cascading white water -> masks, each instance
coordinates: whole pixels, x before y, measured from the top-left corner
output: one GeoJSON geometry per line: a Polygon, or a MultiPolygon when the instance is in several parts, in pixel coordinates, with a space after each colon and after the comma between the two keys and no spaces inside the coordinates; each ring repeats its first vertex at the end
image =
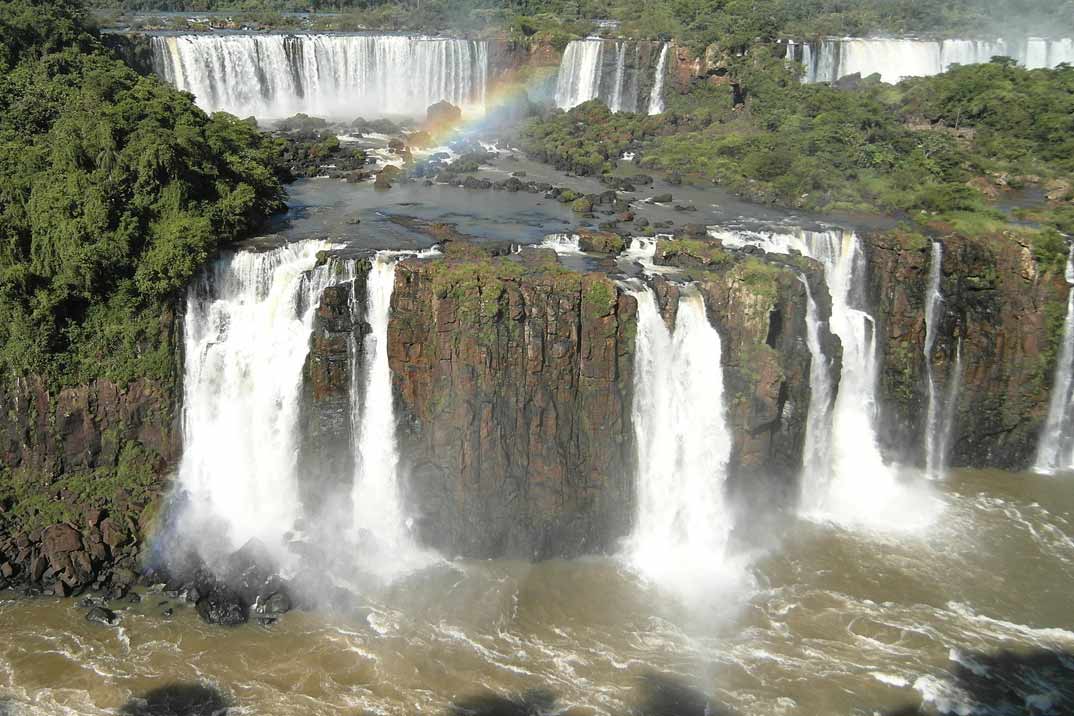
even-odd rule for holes
{"type": "Polygon", "coordinates": [[[787,60],[802,62],[805,68],[803,82],[833,82],[842,77],[857,73],[864,77],[878,73],[884,82],[894,83],[906,77],[935,75],[946,71],[954,64],[965,65],[987,63],[994,56],[1006,56],[1029,68],[1053,68],[1064,62],[1074,63],[1074,39],[1057,39],[1027,38],[1016,42],[1004,39],[980,40],[957,39],[929,40],[909,38],[833,38],[814,43],[787,43],[787,60]]]}
{"type": "Polygon", "coordinates": [[[801,481],[801,503],[809,512],[821,509],[827,496],[828,482],[817,476],[831,476],[831,423],[832,385],[829,362],[824,353],[820,337],[821,323],[815,301],[807,280],[799,277],[806,290],[807,300],[806,322],[807,326],[807,344],[811,354],[810,375],[810,399],[803,458],[803,476],[815,476],[801,481]]]}
{"type": "Polygon", "coordinates": [[[1046,422],[1040,438],[1034,469],[1038,472],[1049,474],[1074,470],[1074,246],[1067,257],[1066,280],[1071,287],[1068,293],[1068,302],[1060,349],[1046,422]]]}
{"type": "Polygon", "coordinates": [[[623,110],[623,96],[626,62],[627,43],[621,41],[616,48],[616,65],[611,94],[608,104],[610,110],[614,112],[619,112],[623,110]]]}
{"type": "Polygon", "coordinates": [[[187,496],[186,508],[179,517],[181,533],[209,560],[225,555],[255,537],[283,561],[283,534],[293,527],[299,511],[297,464],[302,369],[308,350],[314,312],[322,291],[333,278],[330,265],[315,268],[318,252],[330,247],[323,241],[303,241],[262,253],[240,252],[218,259],[188,291],[184,330],[185,370],[184,375],[183,452],[177,485],[187,496]]]}
{"type": "Polygon", "coordinates": [[[939,421],[941,407],[937,398],[932,363],[933,350],[935,345],[940,306],[943,301],[940,285],[942,270],[943,245],[938,241],[933,241],[931,251],[930,267],[925,300],[925,319],[926,333],[923,347],[928,395],[926,422],[924,435],[926,463],[926,476],[933,480],[943,477],[943,468],[941,451],[941,427],[939,421]]]}
{"type": "Polygon", "coordinates": [[[955,360],[952,372],[948,377],[948,383],[940,420],[940,430],[936,450],[936,459],[942,474],[945,467],[948,463],[957,411],[959,394],[962,376],[962,342],[960,338],[956,346],[955,360]]]}
{"type": "Polygon", "coordinates": [[[580,237],[576,234],[570,234],[560,233],[547,235],[539,245],[542,248],[548,248],[562,255],[570,255],[581,254],[580,243],[580,237]]]}
{"type": "Polygon", "coordinates": [[[755,245],[778,254],[795,250],[822,263],[832,302],[831,331],[840,338],[843,348],[842,373],[831,419],[831,448],[830,469],[817,474],[803,473],[803,494],[819,496],[814,502],[801,505],[804,512],[845,524],[883,530],[905,530],[918,528],[932,521],[941,505],[929,496],[900,482],[895,468],[885,463],[877,439],[877,371],[874,318],[863,308],[866,265],[859,237],[852,232],[833,230],[820,232],[800,230],[792,234],[709,230],[710,234],[729,247],[755,245]]]}
{"type": "Polygon", "coordinates": [[[588,39],[568,42],[558,72],[555,99],[557,107],[566,110],[595,98],[599,95],[603,63],[603,41],[598,39],[588,39]]]}
{"type": "MultiPolygon", "coordinates": [[[[593,99],[601,99],[612,112],[639,112],[639,68],[641,61],[641,44],[629,41],[588,38],[569,42],[565,50],[558,71],[555,97],[556,107],[566,110],[593,99]],[[628,53],[634,58],[628,62],[628,53]]],[[[652,90],[646,106],[652,113],[653,101],[663,111],[662,97],[666,62],[667,43],[660,53],[652,90]]]]}
{"type": "Polygon", "coordinates": [[[651,287],[632,292],[638,303],[634,393],[632,417],[637,449],[637,517],[627,550],[630,561],[639,572],[658,583],[688,593],[701,584],[712,581],[726,586],[729,573],[737,583],[743,577],[728,568],[727,544],[734,521],[724,493],[731,450],[731,435],[726,418],[720,336],[708,319],[702,295],[690,286],[682,289],[674,331],[669,330],[659,310],[651,287]]]}
{"type": "Polygon", "coordinates": [[[352,424],[357,427],[355,438],[355,472],[352,495],[355,535],[363,567],[388,580],[430,563],[436,555],[419,547],[411,531],[410,519],[404,509],[401,492],[392,381],[388,352],[388,326],[397,263],[402,258],[415,252],[380,251],[374,257],[366,282],[365,319],[370,328],[363,345],[364,372],[360,368],[352,350],[352,424]]]}
{"type": "Polygon", "coordinates": [[[159,76],[180,89],[193,93],[202,109],[268,119],[281,118],[301,112],[316,116],[351,120],[357,116],[390,115],[423,116],[428,106],[444,99],[470,113],[483,113],[488,71],[487,43],[481,41],[397,35],[271,34],[200,34],[151,37],[154,70],[159,76]]]}
{"type": "Polygon", "coordinates": [[[655,70],[654,80],[650,96],[648,111],[648,115],[654,115],[662,113],[665,107],[663,98],[666,69],[666,63],[669,47],[669,43],[663,43],[655,70]]]}

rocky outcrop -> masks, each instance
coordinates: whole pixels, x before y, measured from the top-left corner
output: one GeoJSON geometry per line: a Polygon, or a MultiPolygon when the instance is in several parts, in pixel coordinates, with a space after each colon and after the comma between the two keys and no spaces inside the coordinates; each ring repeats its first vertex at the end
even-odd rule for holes
{"type": "MultiPolygon", "coordinates": [[[[806,289],[800,277],[807,279],[823,320],[821,343],[837,381],[841,357],[840,341],[826,327],[831,308],[821,266],[806,258],[771,255],[761,257],[725,250],[717,242],[707,240],[662,240],[658,244],[655,262],[683,268],[703,292],[709,319],[721,335],[725,393],[733,442],[729,473],[732,490],[759,515],[795,502],[809,408],[811,355],[807,344],[806,289]]],[[[660,280],[656,285],[669,322],[676,286],[660,280]]]]}
{"type": "Polygon", "coordinates": [[[539,558],[610,550],[631,525],[634,448],[629,419],[636,303],[603,274],[581,274],[563,270],[550,250],[527,250],[523,255],[492,257],[476,248],[449,245],[445,259],[405,261],[398,266],[389,335],[389,357],[395,382],[400,453],[406,464],[406,500],[419,515],[417,528],[422,540],[453,556],[539,558]]]}
{"type": "Polygon", "coordinates": [[[180,447],[177,402],[172,388],[149,380],[138,380],[122,387],[104,380],[51,392],[43,380],[30,377],[0,387],[0,404],[5,409],[0,417],[0,586],[22,586],[63,596],[94,586],[124,592],[133,580],[139,540],[153,518],[156,501],[164,485],[164,477],[177,463],[180,447]]]}
{"type": "Polygon", "coordinates": [[[325,289],[314,317],[309,351],[303,368],[302,437],[299,463],[303,465],[302,500],[311,514],[319,513],[323,507],[345,497],[340,491],[349,492],[349,483],[340,477],[353,475],[354,455],[352,444],[351,398],[356,368],[362,365],[363,340],[370,330],[362,314],[366,291],[366,280],[370,266],[369,259],[351,259],[355,278],[325,289]]]}
{"type": "MultiPolygon", "coordinates": [[[[1065,306],[1067,288],[1060,275],[1041,275],[1027,240],[1012,234],[968,239],[954,234],[937,238],[943,245],[941,292],[945,299],[940,306],[932,364],[938,395],[943,395],[953,375],[956,353],[961,345],[961,387],[957,396],[950,460],[952,465],[1022,469],[1031,464],[1047,408],[1065,306]]],[[[888,457],[908,464],[922,461],[928,392],[923,351],[925,339],[925,299],[929,268],[930,240],[915,234],[891,232],[864,236],[870,281],[868,298],[878,322],[879,382],[882,445],[888,457]]]]}

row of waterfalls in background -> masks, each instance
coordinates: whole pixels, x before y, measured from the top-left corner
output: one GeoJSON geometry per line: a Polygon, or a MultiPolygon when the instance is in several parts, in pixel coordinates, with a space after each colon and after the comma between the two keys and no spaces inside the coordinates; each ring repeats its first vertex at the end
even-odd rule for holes
{"type": "Polygon", "coordinates": [[[423,116],[428,106],[444,99],[470,113],[484,112],[488,79],[488,43],[484,41],[402,35],[263,34],[202,34],[152,36],[154,72],[174,86],[194,94],[200,107],[208,111],[226,111],[241,117],[282,118],[301,112],[315,116],[349,120],[361,115],[394,115],[423,116]]]}
{"type": "Polygon", "coordinates": [[[568,43],[559,67],[555,96],[556,106],[566,110],[590,100],[600,99],[614,112],[644,112],[650,114],[658,114],[664,111],[664,86],[669,45],[625,40],[608,40],[589,38],[568,43]]]}
{"type": "Polygon", "coordinates": [[[884,82],[894,83],[906,77],[931,76],[945,72],[954,64],[965,65],[987,63],[995,56],[1010,57],[1029,69],[1053,68],[1062,63],[1074,63],[1074,38],[1056,39],[1028,38],[1020,41],[951,39],[933,40],[906,38],[831,38],[822,40],[802,42],[790,41],[786,47],[786,59],[804,65],[803,82],[833,82],[848,75],[860,74],[863,78],[878,73],[884,82]]]}
{"type": "MultiPolygon", "coordinates": [[[[489,41],[421,36],[360,34],[203,34],[151,36],[152,62],[156,74],[178,88],[192,93],[202,109],[268,119],[284,118],[300,112],[315,116],[348,121],[358,116],[423,116],[428,106],[443,100],[460,107],[468,115],[483,115],[490,100],[490,75],[498,68],[490,67],[489,41]]],[[[664,108],[664,85],[669,44],[591,39],[569,43],[561,62],[555,90],[555,103],[564,110],[591,99],[602,99],[614,111],[661,113],[664,108]]]]}

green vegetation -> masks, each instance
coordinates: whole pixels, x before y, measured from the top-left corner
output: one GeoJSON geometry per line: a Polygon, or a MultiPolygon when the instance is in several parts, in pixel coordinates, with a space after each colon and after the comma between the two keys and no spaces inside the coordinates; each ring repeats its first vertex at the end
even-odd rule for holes
{"type": "Polygon", "coordinates": [[[106,51],[85,24],[79,4],[71,0],[0,0],[0,287],[0,370],[5,376],[39,374],[58,385],[81,383],[101,376],[123,383],[137,377],[170,378],[174,362],[169,349],[168,311],[194,274],[220,246],[243,236],[282,206],[282,190],[273,169],[276,145],[253,126],[228,115],[206,116],[188,97],[152,78],[141,77],[106,51]]]}
{"type": "Polygon", "coordinates": [[[297,26],[300,21],[283,13],[322,13],[311,21],[314,28],[347,30],[359,28],[478,31],[485,28],[506,31],[516,38],[535,38],[561,47],[570,38],[583,36],[597,30],[595,19],[618,20],[617,33],[644,38],[675,38],[700,53],[711,42],[731,51],[743,50],[757,43],[789,36],[858,35],[873,33],[961,33],[993,35],[1033,32],[1039,34],[1074,24],[1074,6],[1067,0],[948,0],[944,3],[901,0],[683,0],[656,3],[640,0],[377,0],[94,0],[95,7],[136,12],[166,11],[243,13],[247,19],[280,27],[297,26]]]}

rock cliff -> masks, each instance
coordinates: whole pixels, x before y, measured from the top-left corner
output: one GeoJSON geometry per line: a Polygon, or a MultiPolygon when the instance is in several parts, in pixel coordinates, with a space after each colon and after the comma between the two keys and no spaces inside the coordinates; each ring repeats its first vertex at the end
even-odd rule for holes
{"type": "MultiPolygon", "coordinates": [[[[1041,274],[1029,243],[1013,234],[974,238],[949,235],[937,238],[943,245],[941,292],[944,298],[940,306],[932,364],[939,395],[943,394],[954,373],[955,356],[961,344],[961,381],[953,424],[951,465],[1021,469],[1031,464],[1046,411],[1065,309],[1067,287],[1059,275],[1041,274]]],[[[917,234],[888,232],[864,236],[870,278],[869,299],[878,321],[878,346],[880,358],[881,439],[888,457],[912,464],[921,460],[927,407],[924,348],[925,336],[925,305],[931,241],[917,234]]]]}
{"type": "Polygon", "coordinates": [[[519,257],[493,257],[472,246],[456,253],[449,244],[448,256],[441,260],[405,261],[397,268],[388,349],[398,402],[400,452],[407,464],[407,498],[420,516],[418,529],[422,540],[451,555],[539,558],[608,550],[630,527],[634,449],[629,419],[635,302],[604,275],[574,273],[561,268],[550,250],[528,250],[519,257]]]}

